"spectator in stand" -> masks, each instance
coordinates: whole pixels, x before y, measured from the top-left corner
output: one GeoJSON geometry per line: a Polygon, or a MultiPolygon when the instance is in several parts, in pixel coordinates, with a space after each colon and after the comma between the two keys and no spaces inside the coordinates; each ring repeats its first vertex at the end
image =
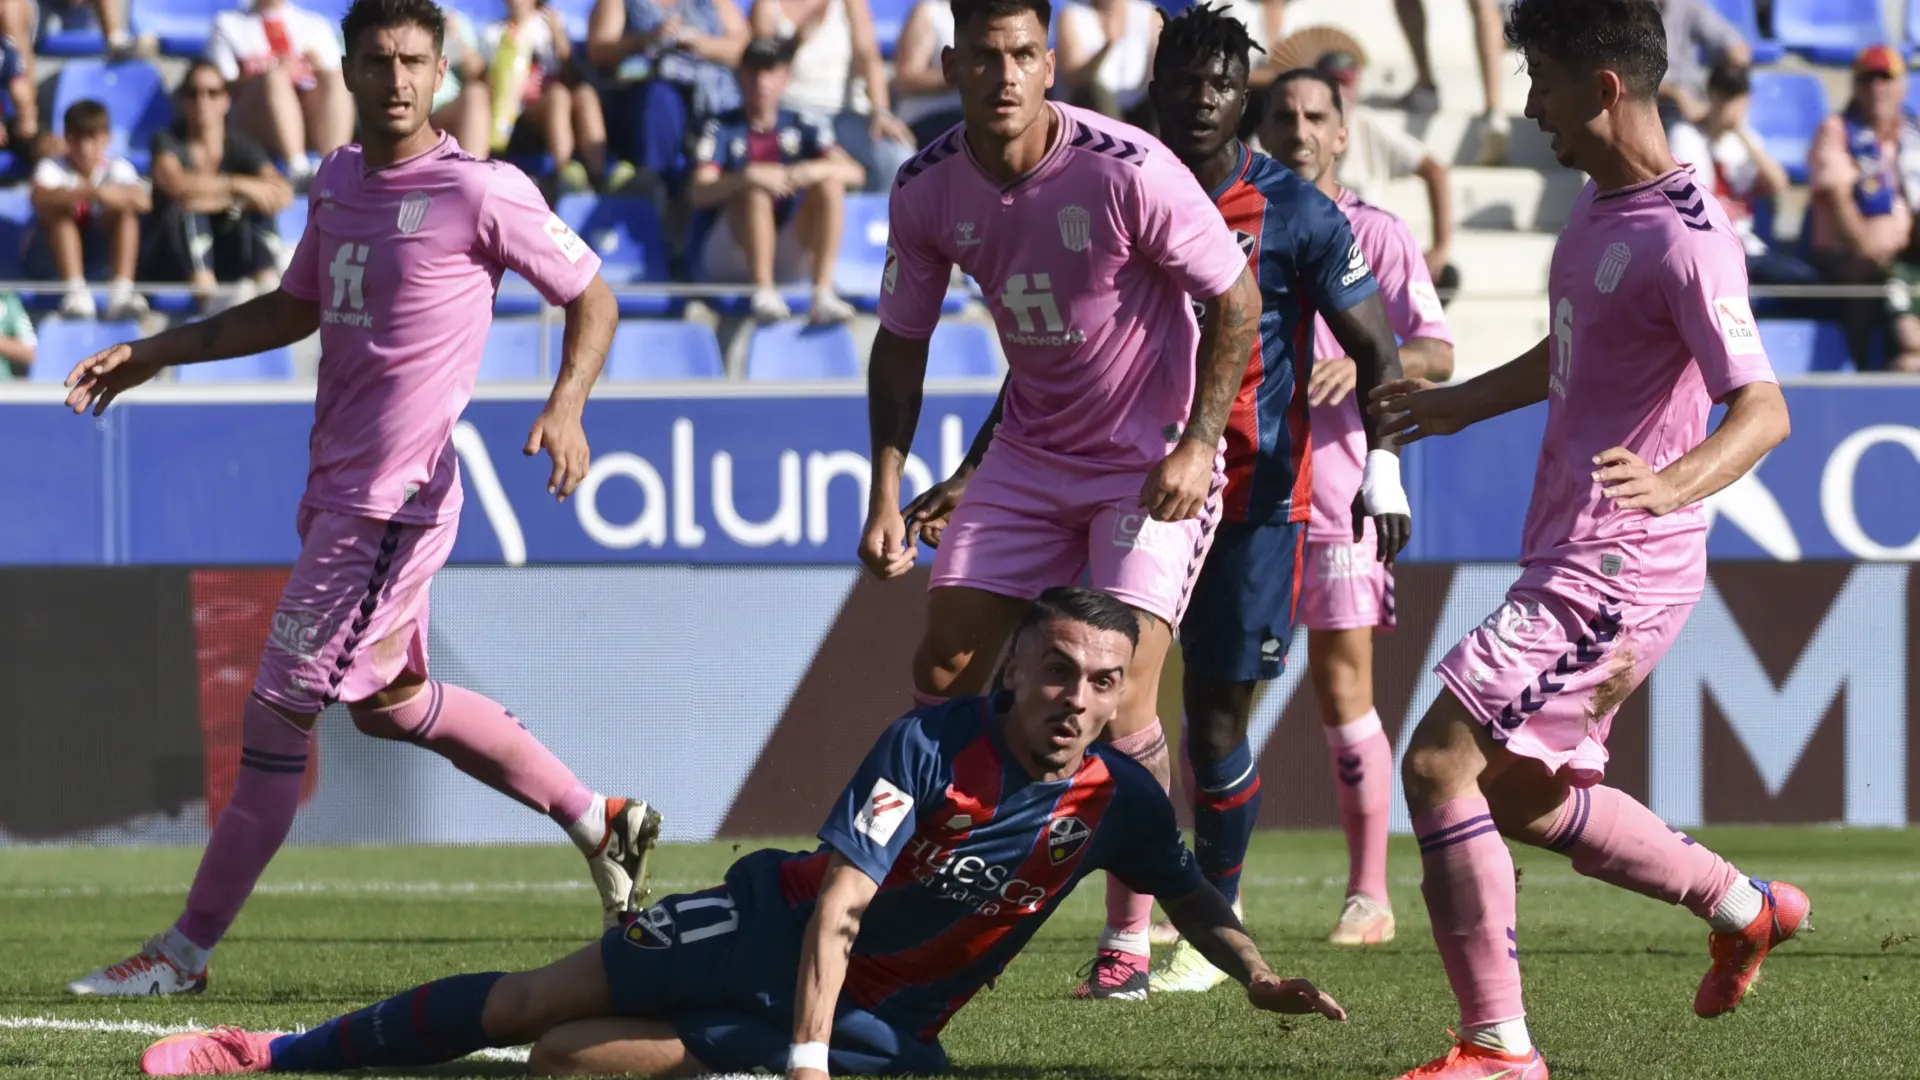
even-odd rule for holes
{"type": "MultiPolygon", "coordinates": [[[[1225,9],[1229,15],[1245,25],[1254,42],[1263,51],[1250,56],[1249,88],[1265,88],[1284,70],[1272,58],[1278,42],[1295,29],[1301,7],[1289,5],[1286,0],[1214,0],[1214,6],[1225,9]]],[[[1244,137],[1251,135],[1263,112],[1263,107],[1246,109],[1244,137]]]]}
{"type": "Polygon", "coordinates": [[[1661,115],[1669,131],[1680,119],[1699,124],[1707,110],[1707,73],[1710,67],[1725,65],[1746,67],[1751,59],[1749,46],[1735,26],[1708,0],[1660,0],[1668,47],[1668,71],[1659,89],[1661,115]]]}
{"type": "Polygon", "coordinates": [[[348,142],[352,134],[353,110],[340,70],[343,49],[336,29],[327,18],[283,0],[254,0],[251,10],[217,12],[206,54],[230,85],[233,124],[285,162],[296,183],[303,183],[312,169],[307,154],[323,155],[348,142]]]}
{"type": "Polygon", "coordinates": [[[433,126],[452,135],[467,153],[483,159],[490,156],[489,124],[491,95],[486,76],[486,63],[476,31],[467,15],[455,8],[442,8],[446,27],[443,52],[447,60],[446,73],[432,103],[431,121],[433,126]]]}
{"type": "Polygon", "coordinates": [[[293,202],[292,187],[274,167],[264,149],[247,135],[227,130],[228,94],[225,81],[210,61],[194,61],[176,92],[174,126],[154,137],[152,149],[154,202],[142,275],[143,280],[192,283],[204,309],[217,310],[272,289],[278,282],[279,242],[274,216],[293,202]],[[234,293],[221,300],[215,297],[216,284],[236,284],[234,293]]]}
{"type": "Polygon", "coordinates": [[[37,335],[33,324],[17,294],[11,291],[0,292],[0,382],[12,378],[27,378],[35,361],[37,348],[37,335]]]}
{"type": "Polygon", "coordinates": [[[1920,124],[1904,105],[1906,74],[1900,55],[1887,45],[1874,45],[1859,52],[1854,65],[1852,97],[1843,112],[1824,121],[1816,133],[1809,154],[1809,180],[1812,194],[1807,257],[1825,280],[1839,284],[1885,286],[1884,294],[1843,301],[1841,308],[1855,365],[1865,371],[1880,366],[1875,340],[1883,326],[1888,330],[1889,367],[1902,371],[1920,371],[1920,319],[1913,313],[1909,287],[1920,281],[1920,255],[1913,243],[1915,206],[1920,204],[1920,124]]]}
{"type": "Polygon", "coordinates": [[[612,178],[608,172],[605,122],[596,89],[574,75],[571,67],[572,47],[559,12],[538,0],[505,0],[506,19],[489,25],[482,34],[491,89],[490,145],[495,155],[523,156],[537,153],[543,145],[554,161],[561,190],[571,192],[624,184],[631,176],[631,166],[612,178]]]}
{"type": "Polygon", "coordinates": [[[40,30],[45,31],[76,30],[97,27],[106,41],[110,59],[152,58],[158,55],[157,42],[150,36],[133,37],[128,28],[127,0],[41,0],[39,14],[40,30]]]}
{"type": "Polygon", "coordinates": [[[1060,7],[1057,25],[1057,73],[1067,101],[1153,132],[1157,124],[1146,94],[1163,16],[1152,0],[1075,0],[1060,7]]]}
{"type": "Polygon", "coordinates": [[[19,154],[31,153],[39,135],[37,94],[27,59],[11,38],[0,37],[0,88],[5,88],[5,122],[0,125],[0,149],[10,149],[19,154]]]}
{"type": "Polygon", "coordinates": [[[616,153],[658,179],[668,195],[677,197],[683,189],[690,166],[686,155],[691,135],[712,118],[740,106],[739,85],[734,73],[749,38],[747,22],[734,0],[597,0],[590,21],[586,54],[607,90],[609,134],[616,153]]]}
{"type": "Polygon", "coordinates": [[[774,284],[799,279],[810,262],[813,286],[810,320],[816,323],[843,323],[854,310],[832,290],[833,273],[842,227],[845,192],[863,184],[863,167],[835,142],[831,129],[781,105],[792,67],[791,44],[759,38],[746,48],[739,73],[744,105],[710,121],[699,137],[688,200],[701,215],[695,233],[703,232],[706,277],[752,283],[751,312],[761,322],[779,321],[792,313],[774,284]]]}
{"type": "MultiPolygon", "coordinates": [[[[1505,55],[1504,24],[1501,0],[1469,0],[1483,87],[1483,138],[1479,160],[1480,165],[1503,165],[1510,136],[1510,120],[1502,107],[1502,63],[1505,55]]],[[[1431,114],[1439,108],[1438,92],[1428,42],[1424,0],[1395,0],[1395,10],[1416,67],[1416,83],[1399,105],[1415,114],[1431,114]]]]}
{"type": "Polygon", "coordinates": [[[903,27],[895,51],[895,91],[899,118],[908,125],[918,145],[925,145],[963,119],[958,92],[946,82],[941,55],[954,44],[954,20],[949,0],[921,0],[912,8],[903,27]]]}
{"type": "Polygon", "coordinates": [[[863,167],[867,191],[888,191],[898,170],[916,151],[912,132],[890,109],[890,90],[868,0],[755,0],[749,17],[754,37],[794,42],[792,72],[782,104],[811,124],[829,129],[835,141],[863,167]]]}
{"type": "Polygon", "coordinates": [[[149,188],[126,158],[108,158],[111,125],[106,107],[95,100],[82,100],[69,107],[63,119],[64,154],[41,158],[33,175],[31,199],[37,222],[24,256],[29,275],[40,280],[61,280],[67,289],[58,310],[63,317],[91,320],[98,313],[87,280],[110,275],[108,319],[136,319],[148,313],[146,299],[134,291],[133,280],[140,249],[140,217],[151,209],[149,188]]]}
{"type": "Polygon", "coordinates": [[[1716,194],[1746,249],[1749,279],[1756,285],[1811,285],[1820,280],[1812,267],[1791,253],[1774,250],[1755,228],[1755,202],[1777,198],[1789,190],[1790,182],[1784,169],[1767,154],[1762,139],[1747,125],[1752,90],[1747,68],[1725,62],[1711,70],[1706,82],[1706,108],[1697,125],[1682,121],[1670,132],[1670,147],[1676,161],[1693,167],[1695,175],[1716,194]]]}

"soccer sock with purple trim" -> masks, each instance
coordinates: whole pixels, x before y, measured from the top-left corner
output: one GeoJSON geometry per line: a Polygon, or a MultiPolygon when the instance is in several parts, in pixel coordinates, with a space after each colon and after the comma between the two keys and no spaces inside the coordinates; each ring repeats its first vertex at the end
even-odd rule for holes
{"type": "Polygon", "coordinates": [[[485,1033],[482,1021],[485,1004],[492,989],[505,972],[458,975],[427,983],[374,1005],[328,1021],[304,1033],[277,1037],[271,1044],[271,1072],[334,1072],[361,1067],[430,1065],[454,1060],[494,1044],[485,1033]]]}
{"type": "Polygon", "coordinates": [[[1647,807],[1615,788],[1599,786],[1572,790],[1542,842],[1545,847],[1568,854],[1577,873],[1687,909],[1704,919],[1711,919],[1722,900],[1743,879],[1737,869],[1714,852],[1667,825],[1647,807]]]}
{"type": "Polygon", "coordinates": [[[1237,900],[1241,873],[1261,801],[1261,780],[1249,743],[1244,740],[1217,763],[1194,763],[1194,820],[1195,856],[1204,877],[1230,902],[1237,900]]]}
{"type": "Polygon", "coordinates": [[[1436,943],[1460,1008],[1462,1024],[1470,1028],[1487,1026],[1524,1016],[1515,931],[1517,892],[1512,857],[1492,818],[1485,798],[1456,798],[1414,818],[1412,825],[1421,851],[1424,872],[1422,886],[1436,943]]]}

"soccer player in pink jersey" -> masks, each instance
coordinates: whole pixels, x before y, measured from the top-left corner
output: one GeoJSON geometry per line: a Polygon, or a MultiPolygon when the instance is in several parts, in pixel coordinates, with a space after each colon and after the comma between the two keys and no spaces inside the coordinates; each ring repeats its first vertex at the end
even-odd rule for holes
{"type": "Polygon", "coordinates": [[[1693,1000],[1697,1016],[1715,1017],[1738,1005],[1768,952],[1806,925],[1809,899],[1793,885],[1750,878],[1602,779],[1610,717],[1670,646],[1704,587],[1706,522],[1699,503],[1746,473],[1789,432],[1788,414],[1750,314],[1742,244],[1717,202],[1670,154],[1656,106],[1667,50],[1657,0],[1516,0],[1507,37],[1524,54],[1532,81],[1527,106],[1562,164],[1589,173],[1549,271],[1553,334],[1515,361],[1461,384],[1441,387],[1416,379],[1378,389],[1371,406],[1404,441],[1452,433],[1474,422],[1546,400],[1547,419],[1522,546],[1522,574],[1505,601],[1435,669],[1445,688],[1413,733],[1402,776],[1424,865],[1423,891],[1442,959],[1462,1012],[1458,1043],[1443,1056],[1404,1075],[1435,1080],[1546,1080],[1547,1067],[1527,1034],[1520,986],[1514,866],[1503,836],[1568,854],[1578,873],[1687,908],[1710,923],[1711,965],[1693,1000]],[[1728,410],[1711,434],[1706,421],[1715,401],[1728,410]]]}
{"type": "Polygon", "coordinates": [[[470,775],[556,820],[586,855],[610,926],[644,894],[646,865],[661,819],[644,801],[602,797],[583,784],[501,705],[471,691],[428,679],[428,585],[453,546],[462,494],[450,433],[472,394],[501,274],[512,268],[566,310],[564,357],[557,384],[531,432],[524,452],[546,451],[554,462],[548,490],[564,500],[586,475],[590,452],[580,417],[617,322],[617,303],[598,275],[599,259],[547,206],[530,180],[510,165],[475,160],[427,123],[433,94],[445,73],[443,13],[427,0],[357,0],[343,20],[347,82],[355,95],[362,141],[330,154],[312,180],[309,223],[280,288],[216,317],[108,350],[80,362],[68,377],[70,407],[96,413],[169,365],[214,361],[289,345],[319,330],[322,346],[308,487],[297,519],[303,547],[281,599],[244,714],[240,775],[230,803],[218,817],[180,920],[133,956],[69,984],[76,995],[189,994],[205,990],[207,961],[292,826],[316,717],[327,704],[344,701],[357,729],[378,738],[410,741],[440,754],[470,775]]]}
{"type": "MultiPolygon", "coordinates": [[[[1316,321],[1313,371],[1308,390],[1313,448],[1312,496],[1301,595],[1301,621],[1308,631],[1308,665],[1325,732],[1350,862],[1345,902],[1329,939],[1336,944],[1370,944],[1393,940],[1395,924],[1386,888],[1386,854],[1394,755],[1373,703],[1373,634],[1394,626],[1393,570],[1378,558],[1370,518],[1356,542],[1350,507],[1361,484],[1367,447],[1356,387],[1355,364],[1322,317],[1316,321]]],[[[1453,342],[1421,248],[1406,224],[1388,211],[1362,201],[1335,180],[1335,164],[1347,149],[1347,130],[1339,87],[1315,71],[1284,73],[1271,88],[1261,138],[1270,152],[1337,202],[1371,266],[1400,344],[1399,358],[1406,377],[1446,381],[1453,369],[1453,342]]]]}
{"type": "MultiPolygon", "coordinates": [[[[859,551],[868,568],[885,579],[907,573],[916,558],[915,533],[901,511],[900,480],[919,412],[929,339],[956,264],[981,283],[1011,368],[993,441],[946,528],[933,568],[927,627],[913,666],[916,697],[923,703],[985,690],[1005,642],[1030,601],[1046,588],[1086,578],[1142,612],[1141,639],[1110,740],[1166,783],[1169,762],[1156,704],[1160,669],[1220,514],[1222,434],[1258,335],[1260,300],[1243,252],[1193,176],[1154,139],[1132,126],[1045,100],[1054,75],[1047,0],[954,0],[956,41],[942,63],[961,95],[965,120],[900,169],[891,196],[891,237],[868,381],[873,453],[869,516],[859,551]],[[1196,325],[1189,297],[1204,311],[1205,332],[1196,325]]],[[[1108,924],[1084,994],[1138,1000],[1146,995],[1151,902],[1110,881],[1108,924]]]]}

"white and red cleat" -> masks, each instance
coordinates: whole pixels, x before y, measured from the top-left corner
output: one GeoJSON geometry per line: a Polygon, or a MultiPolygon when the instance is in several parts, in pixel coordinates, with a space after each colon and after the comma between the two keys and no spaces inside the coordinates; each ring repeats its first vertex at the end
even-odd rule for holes
{"type": "Polygon", "coordinates": [[[1548,1068],[1536,1047],[1524,1055],[1512,1055],[1463,1042],[1459,1042],[1443,1056],[1400,1076],[1395,1080],[1549,1080],[1548,1068]]]}
{"type": "Polygon", "coordinates": [[[599,849],[588,857],[589,869],[603,905],[603,926],[609,929],[620,924],[622,917],[639,910],[650,891],[650,859],[658,839],[663,816],[643,799],[614,798],[606,799],[606,831],[599,849]]]}
{"type": "Polygon", "coordinates": [[[1080,999],[1134,1001],[1145,1001],[1148,997],[1150,974],[1150,960],[1149,956],[1128,954],[1112,949],[1100,949],[1083,976],[1083,981],[1073,992],[1073,997],[1080,999]]]}
{"type": "Polygon", "coordinates": [[[140,1065],[144,1075],[169,1077],[226,1075],[267,1072],[271,1063],[271,1041],[278,1036],[271,1033],[250,1033],[235,1027],[219,1027],[210,1031],[186,1033],[167,1037],[151,1045],[142,1055],[140,1065]]]}
{"type": "Polygon", "coordinates": [[[1761,963],[1772,949],[1804,929],[1809,930],[1810,900],[1800,888],[1782,881],[1765,882],[1753,880],[1763,897],[1762,911],[1740,932],[1712,932],[1709,941],[1712,963],[1697,991],[1693,1009],[1698,1017],[1713,1019],[1737,1007],[1760,972],[1761,963]]]}
{"type": "Polygon", "coordinates": [[[156,996],[203,993],[208,985],[207,973],[204,968],[198,972],[186,972],[162,949],[160,937],[145,943],[140,952],[118,963],[103,967],[69,983],[66,991],[76,996],[156,996]]]}

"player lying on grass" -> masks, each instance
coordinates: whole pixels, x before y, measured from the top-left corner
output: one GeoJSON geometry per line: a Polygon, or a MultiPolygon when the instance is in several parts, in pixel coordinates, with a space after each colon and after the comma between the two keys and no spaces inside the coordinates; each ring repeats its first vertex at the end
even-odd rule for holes
{"type": "Polygon", "coordinates": [[[536,972],[463,974],[436,981],[293,1036],[227,1029],[169,1037],[145,1051],[143,1072],[168,1076],[422,1065],[455,1059],[478,1049],[532,1043],[535,1074],[678,1076],[762,1067],[803,1080],[839,1073],[892,1074],[946,1071],[938,1035],[954,1013],[1007,966],[1083,877],[1101,868],[1158,899],[1187,940],[1244,986],[1255,1008],[1345,1019],[1342,1007],[1307,981],[1275,977],[1220,894],[1204,881],[1180,838],[1172,806],[1156,780],[1140,765],[1097,739],[1120,707],[1140,626],[1133,608],[1106,593],[1056,587],[1032,603],[1015,632],[1001,693],[916,709],[886,729],[830,813],[816,853],[759,850],[737,861],[716,888],[666,898],[580,951],[536,972]]]}

